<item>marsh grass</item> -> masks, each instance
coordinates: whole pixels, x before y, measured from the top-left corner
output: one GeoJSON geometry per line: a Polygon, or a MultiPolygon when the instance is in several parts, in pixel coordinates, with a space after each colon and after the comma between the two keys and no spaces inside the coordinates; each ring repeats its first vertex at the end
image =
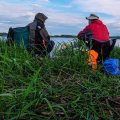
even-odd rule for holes
{"type": "MultiPolygon", "coordinates": [[[[41,60],[39,57],[36,57],[27,52],[28,51],[21,47],[19,48],[14,45],[12,47],[1,41],[0,44],[0,115],[0,119],[13,120],[19,120],[24,119],[29,120],[27,119],[34,120],[55,119],[64,120],[68,119],[73,120],[78,120],[82,119],[87,120],[109,119],[110,120],[120,118],[119,111],[112,106],[108,100],[108,98],[115,97],[120,97],[120,84],[119,77],[107,76],[100,72],[101,67],[100,65],[96,71],[92,71],[90,67],[87,64],[87,60],[86,51],[81,51],[81,45],[85,50],[85,46],[82,42],[78,42],[78,50],[74,50],[73,43],[63,51],[56,49],[54,52],[55,57],[50,59],[46,57],[41,60]]],[[[120,59],[119,52],[120,48],[115,48],[111,56],[111,57],[120,59]]]]}

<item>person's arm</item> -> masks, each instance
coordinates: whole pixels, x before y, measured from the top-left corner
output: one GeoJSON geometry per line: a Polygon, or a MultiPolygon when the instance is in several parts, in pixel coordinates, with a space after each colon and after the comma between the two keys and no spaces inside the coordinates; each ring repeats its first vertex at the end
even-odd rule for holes
{"type": "Polygon", "coordinates": [[[40,30],[40,34],[45,42],[45,45],[47,45],[49,40],[50,40],[50,37],[45,27],[40,30]]]}
{"type": "Polygon", "coordinates": [[[86,32],[90,30],[90,25],[89,25],[87,26],[83,29],[83,30],[78,33],[77,37],[79,40],[79,37],[86,33],[86,32]]]}

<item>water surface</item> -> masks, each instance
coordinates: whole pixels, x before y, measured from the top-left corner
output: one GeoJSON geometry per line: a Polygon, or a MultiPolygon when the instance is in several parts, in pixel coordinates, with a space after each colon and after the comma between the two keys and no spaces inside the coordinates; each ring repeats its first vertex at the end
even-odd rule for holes
{"type": "MultiPolygon", "coordinates": [[[[72,41],[76,38],[70,38],[56,37],[50,37],[52,38],[50,39],[54,41],[56,46],[65,42],[66,43],[74,42],[72,41]]],[[[120,39],[117,39],[117,41],[115,45],[115,46],[119,46],[120,48],[120,39]]],[[[1,39],[5,41],[7,40],[7,37],[5,36],[0,36],[0,40],[1,39]]]]}

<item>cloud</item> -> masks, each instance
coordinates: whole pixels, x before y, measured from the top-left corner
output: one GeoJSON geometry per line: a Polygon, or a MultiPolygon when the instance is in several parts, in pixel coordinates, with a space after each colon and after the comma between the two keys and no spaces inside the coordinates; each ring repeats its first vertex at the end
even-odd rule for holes
{"type": "MultiPolygon", "coordinates": [[[[49,19],[47,21],[50,23],[55,23],[62,24],[68,26],[74,26],[78,25],[82,23],[86,23],[84,21],[84,17],[82,17],[79,15],[75,13],[69,13],[71,12],[67,13],[69,12],[63,12],[62,10],[60,11],[59,9],[49,8],[46,9],[46,7],[41,6],[37,4],[33,4],[33,6],[36,6],[33,10],[34,13],[40,12],[39,11],[44,13],[44,14],[48,16],[49,19]]],[[[73,6],[69,5],[59,5],[60,10],[62,7],[62,9],[64,8],[67,9],[65,8],[70,8],[73,6]]]]}
{"type": "Polygon", "coordinates": [[[65,8],[72,8],[72,5],[62,5],[58,7],[65,8]]]}
{"type": "Polygon", "coordinates": [[[62,24],[68,26],[73,26],[80,25],[82,22],[84,18],[81,17],[77,15],[69,14],[65,13],[67,14],[61,13],[59,13],[53,12],[49,14],[49,20],[47,21],[54,23],[62,24]]]}
{"type": "Polygon", "coordinates": [[[81,8],[84,8],[84,11],[95,12],[108,14],[113,16],[116,17],[119,15],[120,15],[120,12],[118,12],[120,9],[119,5],[120,7],[120,1],[118,0],[84,0],[86,1],[80,0],[74,0],[74,3],[83,7],[81,8]]]}
{"type": "Polygon", "coordinates": [[[77,31],[78,33],[80,29],[83,29],[87,23],[87,22],[85,19],[86,15],[88,15],[91,13],[97,13],[103,21],[107,25],[111,32],[114,30],[115,32],[116,30],[118,34],[120,31],[120,11],[119,5],[120,7],[120,1],[118,0],[100,0],[102,1],[94,0],[72,0],[67,3],[69,4],[65,4],[59,1],[59,5],[57,2],[58,1],[54,2],[51,0],[24,0],[22,3],[21,0],[12,0],[14,1],[7,0],[6,1],[1,0],[0,3],[0,32],[5,31],[7,31],[10,26],[16,27],[20,26],[24,26],[26,25],[33,20],[35,15],[37,12],[41,12],[47,15],[49,19],[46,22],[46,26],[48,26],[48,29],[54,33],[60,33],[61,31],[61,34],[70,32],[77,34],[77,31]],[[60,28],[60,32],[59,30],[60,28]]]}
{"type": "Polygon", "coordinates": [[[32,15],[33,15],[32,10],[30,7],[25,5],[23,7],[23,4],[19,4],[15,3],[3,2],[4,1],[0,2],[0,24],[3,24],[1,25],[0,26],[0,32],[4,31],[8,31],[9,27],[13,26],[14,27],[18,27],[20,24],[20,26],[24,26],[27,22],[29,22],[30,19],[32,15]]]}
{"type": "Polygon", "coordinates": [[[44,3],[49,2],[49,0],[38,0],[39,2],[44,3]]]}
{"type": "MultiPolygon", "coordinates": [[[[26,6],[28,5],[22,6],[24,5],[20,4],[15,3],[17,4],[2,2],[0,5],[0,10],[1,8],[0,15],[0,22],[4,20],[6,21],[10,21],[14,23],[15,23],[16,20],[16,23],[20,22],[21,24],[24,20],[25,22],[25,23],[33,19],[35,14],[38,12],[42,12],[46,14],[49,18],[49,22],[55,23],[57,22],[58,24],[75,25],[80,24],[81,22],[81,18],[76,15],[69,14],[57,12],[58,11],[51,8],[46,9],[46,8],[41,5],[42,4],[46,3],[47,2],[49,2],[49,0],[38,0],[36,1],[32,3],[31,2],[31,6],[26,6]],[[38,3],[42,3],[40,4],[38,3]],[[13,14],[10,14],[11,13],[13,14]]],[[[59,7],[68,8],[72,6],[70,6],[61,6],[59,7]]]]}
{"type": "Polygon", "coordinates": [[[119,8],[120,4],[120,0],[84,0],[86,1],[80,0],[73,0],[73,4],[80,10],[85,13],[90,14],[90,13],[94,13],[98,14],[105,24],[107,24],[108,27],[112,34],[113,31],[117,31],[115,32],[118,33],[120,32],[120,26],[119,22],[120,18],[120,6],[119,8]]]}
{"type": "Polygon", "coordinates": [[[11,17],[9,16],[14,17],[16,17],[25,15],[29,13],[30,7],[29,9],[26,5],[26,7],[19,4],[14,4],[2,2],[0,5],[0,15],[8,16],[11,17]]]}

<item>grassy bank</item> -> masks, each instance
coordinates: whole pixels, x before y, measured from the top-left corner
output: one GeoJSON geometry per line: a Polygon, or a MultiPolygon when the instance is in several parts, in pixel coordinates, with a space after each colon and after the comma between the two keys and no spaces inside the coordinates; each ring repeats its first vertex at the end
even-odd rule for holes
{"type": "MultiPolygon", "coordinates": [[[[50,119],[65,120],[67,119],[72,120],[96,120],[101,119],[110,120],[120,118],[120,106],[119,101],[115,101],[120,95],[120,82],[118,77],[106,76],[100,72],[101,66],[99,66],[97,71],[92,71],[87,64],[86,60],[87,56],[86,57],[86,52],[81,52],[80,50],[75,52],[72,47],[68,48],[65,53],[56,51],[56,58],[52,59],[45,58],[41,60],[39,57],[34,57],[25,50],[19,48],[7,46],[4,42],[0,42],[0,115],[1,119],[10,120],[46,120],[50,119]]],[[[120,50],[119,48],[115,48],[112,54],[112,58],[120,58],[119,52],[120,50]]],[[[78,44],[81,46],[81,43],[78,44]]]]}

